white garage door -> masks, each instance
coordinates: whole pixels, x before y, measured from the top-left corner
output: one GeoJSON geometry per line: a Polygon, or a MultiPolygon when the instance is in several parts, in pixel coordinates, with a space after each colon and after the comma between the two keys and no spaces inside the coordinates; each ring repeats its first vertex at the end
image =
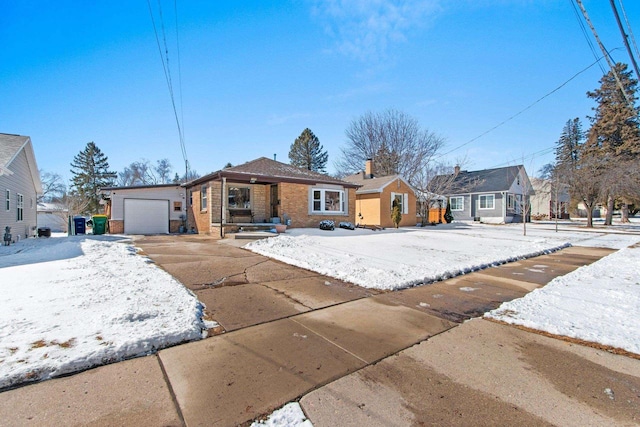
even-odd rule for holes
{"type": "Polygon", "coordinates": [[[169,232],[169,200],[126,199],[124,201],[124,230],[125,234],[156,234],[169,232]]]}

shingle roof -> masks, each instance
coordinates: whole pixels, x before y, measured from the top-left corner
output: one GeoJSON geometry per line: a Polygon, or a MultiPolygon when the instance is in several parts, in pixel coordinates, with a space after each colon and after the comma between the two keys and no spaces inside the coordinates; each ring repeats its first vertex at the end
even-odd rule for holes
{"type": "Polygon", "coordinates": [[[351,175],[344,178],[345,181],[362,186],[357,190],[357,194],[381,193],[386,186],[394,182],[398,179],[405,180],[399,175],[389,175],[389,176],[365,178],[363,172],[351,175]]]}
{"type": "MultiPolygon", "coordinates": [[[[460,171],[455,179],[451,190],[448,194],[461,194],[491,192],[506,191],[510,189],[523,165],[513,166],[475,171],[460,171]]],[[[445,179],[445,176],[441,175],[433,179],[445,179]]]]}
{"type": "Polygon", "coordinates": [[[10,164],[23,146],[29,141],[29,137],[24,136],[0,133],[0,175],[4,169],[8,168],[10,164]]]}
{"type": "Polygon", "coordinates": [[[12,173],[10,166],[13,161],[22,150],[25,152],[29,166],[29,172],[37,194],[42,194],[42,186],[35,156],[30,138],[31,137],[11,134],[0,133],[0,176],[12,173]]]}
{"type": "Polygon", "coordinates": [[[197,179],[187,184],[187,186],[194,185],[213,180],[218,180],[223,177],[230,179],[236,179],[249,182],[254,178],[257,183],[293,182],[311,184],[322,183],[339,185],[353,187],[357,187],[357,185],[320,173],[297,167],[263,157],[259,158],[240,165],[220,170],[197,179]]]}

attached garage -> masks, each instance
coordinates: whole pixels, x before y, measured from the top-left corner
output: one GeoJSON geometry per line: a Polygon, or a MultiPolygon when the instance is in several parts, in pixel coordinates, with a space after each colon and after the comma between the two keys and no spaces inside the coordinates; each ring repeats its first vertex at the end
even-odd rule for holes
{"type": "Polygon", "coordinates": [[[124,234],[169,234],[170,212],[170,201],[157,199],[144,199],[124,198],[124,234]]]}

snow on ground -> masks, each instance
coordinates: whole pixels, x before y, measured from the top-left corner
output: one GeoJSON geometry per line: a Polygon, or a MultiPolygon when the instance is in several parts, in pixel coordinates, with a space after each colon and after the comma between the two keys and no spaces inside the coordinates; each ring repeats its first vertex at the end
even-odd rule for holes
{"type": "Polygon", "coordinates": [[[264,421],[258,421],[251,424],[251,427],[313,427],[311,421],[307,419],[299,404],[296,402],[291,402],[269,415],[268,419],[264,421]]]}
{"type": "Polygon", "coordinates": [[[564,276],[558,277],[542,288],[534,290],[523,298],[504,303],[497,309],[487,313],[485,317],[523,326],[557,335],[574,338],[622,349],[640,355],[640,252],[640,247],[636,247],[622,249],[592,264],[580,268],[564,276]]]}
{"type": "Polygon", "coordinates": [[[325,231],[314,229],[293,229],[278,237],[252,242],[245,247],[255,252],[304,268],[370,288],[394,290],[443,279],[498,264],[551,252],[571,244],[576,245],[612,247],[618,249],[634,243],[640,239],[639,235],[609,234],[606,230],[590,232],[579,228],[564,227],[558,234],[546,225],[527,224],[527,236],[523,235],[522,225],[517,224],[497,226],[467,223],[441,224],[435,227],[391,229],[376,231],[366,229],[325,231]]]}
{"type": "Polygon", "coordinates": [[[22,240],[13,246],[0,246],[0,389],[26,381],[44,379],[139,355],[143,355],[180,342],[201,338],[204,327],[202,319],[202,306],[195,296],[176,280],[145,257],[139,256],[133,245],[116,236],[74,236],[22,240]]]}

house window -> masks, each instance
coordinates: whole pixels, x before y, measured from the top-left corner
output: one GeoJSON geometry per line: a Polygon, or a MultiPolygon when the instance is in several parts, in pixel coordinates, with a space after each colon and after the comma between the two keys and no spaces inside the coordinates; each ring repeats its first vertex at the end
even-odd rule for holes
{"type": "Polygon", "coordinates": [[[480,195],[479,198],[479,209],[494,209],[495,201],[495,197],[492,193],[491,195],[480,195]]]}
{"type": "Polygon", "coordinates": [[[193,190],[189,190],[189,206],[193,206],[193,190]]]}
{"type": "Polygon", "coordinates": [[[228,208],[233,209],[251,209],[250,192],[250,187],[229,187],[228,192],[228,208]]]}
{"type": "Polygon", "coordinates": [[[407,202],[408,198],[408,194],[396,193],[391,193],[391,211],[393,211],[393,207],[397,205],[400,209],[401,214],[408,214],[408,206],[406,202],[407,202]]]}
{"type": "Polygon", "coordinates": [[[5,205],[6,207],[6,211],[9,211],[10,209],[10,190],[7,189],[6,192],[6,201],[5,205]]]}
{"type": "Polygon", "coordinates": [[[200,197],[201,211],[205,211],[207,208],[207,187],[206,185],[202,185],[200,191],[200,197]]]}
{"type": "Polygon", "coordinates": [[[174,201],[174,212],[181,212],[182,210],[182,202],[178,201],[174,201]]]}
{"type": "Polygon", "coordinates": [[[312,192],[312,212],[317,213],[341,213],[345,212],[344,205],[344,191],[340,190],[320,189],[314,189],[312,192]]]}
{"type": "Polygon", "coordinates": [[[508,194],[507,197],[507,205],[508,209],[514,209],[515,207],[515,199],[513,194],[508,194]]]}
{"type": "Polygon", "coordinates": [[[16,200],[17,214],[17,221],[22,221],[23,219],[24,199],[23,195],[21,194],[17,194],[16,200]]]}
{"type": "Polygon", "coordinates": [[[464,197],[460,196],[461,197],[451,197],[449,200],[450,206],[452,211],[463,211],[464,209],[464,197]]]}

